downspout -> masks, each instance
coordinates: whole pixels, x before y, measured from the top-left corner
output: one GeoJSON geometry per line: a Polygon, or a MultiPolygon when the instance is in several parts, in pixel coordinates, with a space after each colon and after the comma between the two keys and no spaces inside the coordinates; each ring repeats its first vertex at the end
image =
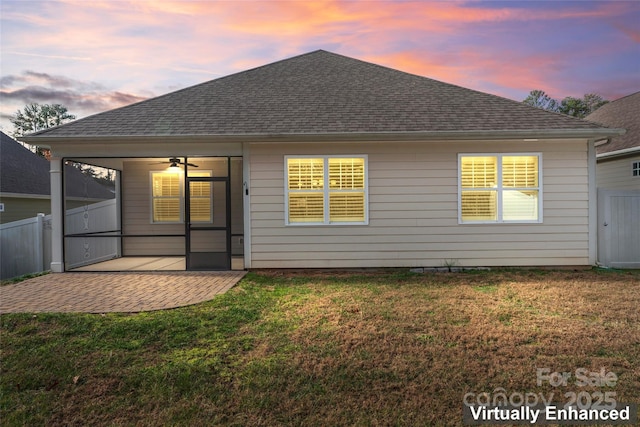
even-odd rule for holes
{"type": "MultiPolygon", "coordinates": [[[[123,215],[122,192],[122,170],[116,170],[114,180],[115,187],[116,213],[117,216],[116,221],[116,228],[121,236],[123,233],[122,219],[123,215]]],[[[116,247],[117,254],[117,258],[123,257],[123,237],[118,237],[117,248],[116,247]]]]}

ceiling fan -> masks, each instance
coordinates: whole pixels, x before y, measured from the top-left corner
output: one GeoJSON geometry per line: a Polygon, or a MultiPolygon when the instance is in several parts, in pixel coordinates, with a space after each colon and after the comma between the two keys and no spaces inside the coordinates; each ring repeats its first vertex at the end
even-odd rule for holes
{"type": "Polygon", "coordinates": [[[155,164],[170,164],[170,167],[178,167],[178,165],[185,165],[185,164],[190,167],[199,167],[198,165],[191,163],[185,163],[181,160],[179,158],[173,157],[168,160],[169,161],[164,162],[154,163],[155,164]]]}

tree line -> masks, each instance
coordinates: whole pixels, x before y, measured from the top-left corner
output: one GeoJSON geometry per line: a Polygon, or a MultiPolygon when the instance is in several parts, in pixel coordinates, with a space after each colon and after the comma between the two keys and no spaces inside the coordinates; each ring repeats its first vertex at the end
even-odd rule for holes
{"type": "Polygon", "coordinates": [[[14,127],[13,136],[16,137],[24,135],[57,126],[75,119],[75,115],[69,113],[67,107],[60,104],[45,104],[31,103],[25,106],[23,110],[18,110],[10,120],[14,127]]]}
{"type": "Polygon", "coordinates": [[[605,100],[599,95],[592,93],[585,94],[582,98],[566,97],[560,101],[552,98],[541,90],[532,90],[526,98],[522,102],[529,105],[549,111],[561,113],[580,118],[584,118],[610,101],[605,100]]]}
{"type": "MultiPolygon", "coordinates": [[[[68,108],[60,104],[45,104],[31,103],[25,106],[23,110],[18,110],[10,120],[14,127],[13,136],[17,137],[25,135],[58,126],[76,119],[76,116],[68,112],[68,108]]],[[[113,186],[114,178],[113,170],[101,168],[97,169],[92,166],[76,162],[66,162],[105,186],[113,186]]],[[[49,150],[42,147],[33,146],[29,148],[39,155],[48,159],[50,156],[49,150]]]]}

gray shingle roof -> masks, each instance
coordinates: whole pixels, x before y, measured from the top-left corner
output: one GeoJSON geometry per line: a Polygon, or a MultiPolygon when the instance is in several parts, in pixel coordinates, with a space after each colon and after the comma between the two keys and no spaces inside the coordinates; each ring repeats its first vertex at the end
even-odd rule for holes
{"type": "Polygon", "coordinates": [[[586,117],[587,120],[611,127],[624,128],[628,131],[623,135],[613,137],[610,143],[602,145],[597,147],[597,153],[602,154],[636,147],[640,147],[640,91],[604,105],[597,110],[586,117]]]}
{"type": "Polygon", "coordinates": [[[207,82],[142,102],[91,116],[35,135],[50,137],[70,137],[204,135],[273,135],[302,134],[478,131],[550,129],[555,130],[588,130],[602,127],[589,122],[527,106],[518,102],[320,50],[207,82]]]}
{"type": "MultiPolygon", "coordinates": [[[[0,131],[0,192],[5,193],[19,194],[50,195],[50,164],[48,160],[35,154],[4,133],[0,131]]],[[[96,199],[110,199],[115,197],[113,192],[108,188],[83,174],[77,169],[69,165],[65,165],[65,174],[66,192],[69,197],[96,199]]]]}

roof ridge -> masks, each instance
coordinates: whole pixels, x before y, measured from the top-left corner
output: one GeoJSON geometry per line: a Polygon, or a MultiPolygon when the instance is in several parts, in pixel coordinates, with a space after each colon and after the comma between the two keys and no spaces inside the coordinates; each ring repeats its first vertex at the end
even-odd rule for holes
{"type": "Polygon", "coordinates": [[[616,99],[608,102],[604,104],[600,107],[585,117],[586,120],[593,122],[596,122],[592,119],[589,118],[592,116],[598,117],[603,114],[607,114],[608,111],[612,109],[616,109],[620,108],[621,101],[622,102],[628,101],[628,99],[634,96],[640,96],[640,91],[635,92],[616,99]]]}
{"type": "Polygon", "coordinates": [[[640,90],[635,92],[634,92],[630,94],[626,95],[611,101],[609,101],[609,103],[613,103],[619,101],[620,101],[633,96],[636,95],[640,94],[640,90]]]}

